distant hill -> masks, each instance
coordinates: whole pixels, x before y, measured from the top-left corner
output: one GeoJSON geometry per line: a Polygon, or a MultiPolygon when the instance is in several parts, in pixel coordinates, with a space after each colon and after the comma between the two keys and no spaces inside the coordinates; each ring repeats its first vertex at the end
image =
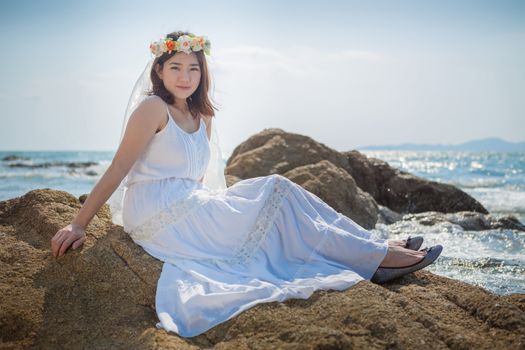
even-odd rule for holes
{"type": "Polygon", "coordinates": [[[403,150],[426,151],[467,151],[482,152],[486,151],[499,152],[525,152],[525,142],[519,142],[515,143],[506,141],[500,138],[487,138],[467,142],[460,144],[453,145],[431,144],[423,144],[405,143],[397,145],[382,145],[358,147],[359,150],[403,150]]]}

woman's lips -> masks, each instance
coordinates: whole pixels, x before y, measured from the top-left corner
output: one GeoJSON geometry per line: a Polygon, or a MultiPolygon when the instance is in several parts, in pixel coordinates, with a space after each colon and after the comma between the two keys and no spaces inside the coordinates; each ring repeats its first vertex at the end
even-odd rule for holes
{"type": "Polygon", "coordinates": [[[185,86],[177,86],[177,88],[184,89],[189,89],[192,87],[188,86],[187,87],[185,86]]]}

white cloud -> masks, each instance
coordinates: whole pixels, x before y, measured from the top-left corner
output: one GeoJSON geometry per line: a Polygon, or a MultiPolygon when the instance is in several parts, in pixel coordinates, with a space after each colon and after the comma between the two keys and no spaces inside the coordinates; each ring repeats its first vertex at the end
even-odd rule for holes
{"type": "Polygon", "coordinates": [[[282,50],[252,46],[244,46],[215,50],[213,59],[210,61],[210,65],[215,72],[219,73],[231,70],[250,70],[281,71],[293,74],[297,76],[304,76],[325,69],[326,65],[333,64],[347,64],[353,62],[378,62],[384,59],[383,55],[379,53],[361,50],[352,50],[332,51],[304,46],[300,46],[289,48],[282,50]]]}

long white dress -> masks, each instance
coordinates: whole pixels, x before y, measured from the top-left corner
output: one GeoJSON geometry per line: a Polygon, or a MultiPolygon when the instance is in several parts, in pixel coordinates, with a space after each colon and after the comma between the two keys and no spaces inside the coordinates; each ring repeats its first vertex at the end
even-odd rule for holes
{"type": "Polygon", "coordinates": [[[278,174],[245,179],[224,190],[212,190],[199,181],[204,175],[210,154],[206,125],[201,119],[199,130],[190,134],[179,127],[168,111],[168,123],[154,137],[128,174],[123,209],[124,230],[149,254],[164,262],[156,293],[156,309],[159,320],[157,327],[172,331],[184,337],[196,336],[260,303],[297,298],[306,299],[317,289],[343,290],[364,279],[370,279],[387,253],[388,241],[372,239],[369,232],[349,218],[337,212],[316,195],[278,174]]]}

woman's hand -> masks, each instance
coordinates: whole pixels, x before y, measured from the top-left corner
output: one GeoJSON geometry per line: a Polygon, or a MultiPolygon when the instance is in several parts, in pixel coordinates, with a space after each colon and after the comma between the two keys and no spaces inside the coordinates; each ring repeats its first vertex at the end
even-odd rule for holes
{"type": "Polygon", "coordinates": [[[55,235],[51,240],[52,253],[55,257],[62,256],[71,245],[73,249],[78,248],[86,239],[85,229],[79,225],[72,223],[58,231],[55,235]]]}

